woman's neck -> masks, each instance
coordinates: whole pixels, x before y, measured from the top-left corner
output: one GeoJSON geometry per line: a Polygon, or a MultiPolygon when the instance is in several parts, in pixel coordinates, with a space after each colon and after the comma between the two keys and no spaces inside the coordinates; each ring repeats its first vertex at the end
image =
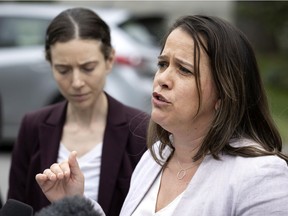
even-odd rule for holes
{"type": "Polygon", "coordinates": [[[90,127],[97,122],[106,121],[108,109],[108,103],[106,95],[104,93],[100,95],[98,99],[93,105],[86,109],[80,109],[76,107],[72,106],[72,104],[68,103],[66,122],[66,123],[75,124],[82,127],[90,127]]]}
{"type": "Polygon", "coordinates": [[[174,154],[175,158],[176,156],[178,161],[182,163],[191,163],[192,159],[197,153],[201,146],[205,137],[206,136],[190,137],[184,137],[182,136],[178,137],[174,135],[173,136],[173,145],[175,149],[174,154]]]}

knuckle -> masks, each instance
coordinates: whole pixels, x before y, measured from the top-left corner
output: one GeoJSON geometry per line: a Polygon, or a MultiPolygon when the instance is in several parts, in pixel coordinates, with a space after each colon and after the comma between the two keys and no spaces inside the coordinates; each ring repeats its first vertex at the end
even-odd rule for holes
{"type": "Polygon", "coordinates": [[[60,166],[56,163],[55,163],[51,165],[50,168],[51,169],[55,169],[59,167],[60,166]]]}
{"type": "Polygon", "coordinates": [[[47,174],[51,172],[50,169],[45,169],[43,172],[43,174],[47,174]]]}

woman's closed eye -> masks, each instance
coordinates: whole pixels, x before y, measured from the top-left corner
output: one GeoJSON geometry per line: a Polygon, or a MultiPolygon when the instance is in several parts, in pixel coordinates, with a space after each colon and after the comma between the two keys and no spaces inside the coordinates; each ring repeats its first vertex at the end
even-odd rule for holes
{"type": "Polygon", "coordinates": [[[185,67],[184,67],[181,65],[179,65],[179,71],[184,74],[192,74],[193,76],[193,72],[185,67]]]}
{"type": "Polygon", "coordinates": [[[86,73],[89,73],[93,71],[94,69],[94,67],[82,67],[81,70],[86,73]]]}
{"type": "Polygon", "coordinates": [[[59,73],[64,75],[65,74],[69,72],[71,68],[67,66],[55,66],[55,68],[58,72],[59,73]]]}
{"type": "Polygon", "coordinates": [[[89,73],[94,71],[98,63],[96,62],[91,62],[81,65],[81,68],[80,66],[81,71],[86,72],[84,73],[89,73]]]}

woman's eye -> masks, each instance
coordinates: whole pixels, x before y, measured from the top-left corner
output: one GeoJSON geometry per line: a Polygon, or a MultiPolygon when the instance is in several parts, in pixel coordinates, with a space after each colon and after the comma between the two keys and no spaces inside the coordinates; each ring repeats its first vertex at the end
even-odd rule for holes
{"type": "Polygon", "coordinates": [[[67,74],[69,70],[59,70],[59,73],[62,74],[67,74]]]}
{"type": "Polygon", "coordinates": [[[193,74],[190,70],[180,65],[179,68],[179,69],[182,73],[189,74],[193,74]]]}
{"type": "Polygon", "coordinates": [[[157,65],[159,69],[163,68],[168,65],[167,64],[167,63],[163,61],[159,61],[157,65]]]}
{"type": "Polygon", "coordinates": [[[84,64],[80,66],[80,70],[85,73],[89,73],[94,71],[96,68],[98,64],[98,62],[91,62],[84,64]]]}
{"type": "Polygon", "coordinates": [[[59,73],[64,75],[64,74],[68,73],[70,69],[67,67],[56,67],[56,69],[58,72],[59,73]]]}
{"type": "Polygon", "coordinates": [[[88,73],[93,71],[94,70],[94,66],[93,68],[89,67],[86,67],[82,68],[82,72],[83,71],[88,73]]]}

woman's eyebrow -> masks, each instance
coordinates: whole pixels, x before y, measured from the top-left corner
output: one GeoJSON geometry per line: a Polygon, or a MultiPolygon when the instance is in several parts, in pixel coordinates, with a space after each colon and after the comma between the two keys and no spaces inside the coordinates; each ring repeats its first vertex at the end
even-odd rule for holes
{"type": "Polygon", "coordinates": [[[54,67],[69,67],[69,65],[67,64],[55,64],[54,67]]]}
{"type": "Polygon", "coordinates": [[[159,55],[158,58],[158,60],[166,60],[168,57],[164,55],[159,55]]]}
{"type": "MultiPolygon", "coordinates": [[[[187,61],[177,58],[175,59],[177,63],[185,65],[189,67],[193,67],[193,64],[187,61]]],[[[158,60],[167,60],[168,58],[168,56],[164,55],[159,55],[158,58],[158,60]]]]}
{"type": "Polygon", "coordinates": [[[88,61],[80,64],[80,66],[85,66],[89,64],[96,64],[100,61],[94,60],[92,61],[88,61]]]}
{"type": "Polygon", "coordinates": [[[177,59],[176,57],[176,61],[181,64],[184,65],[185,65],[192,68],[194,67],[193,64],[187,61],[181,59],[177,59]]]}

